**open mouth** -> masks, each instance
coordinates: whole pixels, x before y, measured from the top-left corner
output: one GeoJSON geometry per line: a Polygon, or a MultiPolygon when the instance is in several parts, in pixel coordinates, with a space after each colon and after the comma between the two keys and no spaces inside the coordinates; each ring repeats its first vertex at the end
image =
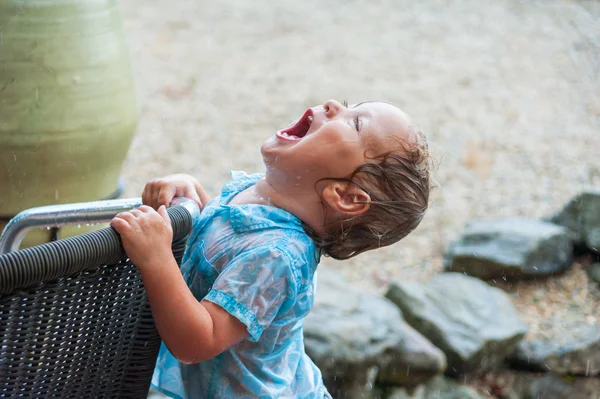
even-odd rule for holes
{"type": "Polygon", "coordinates": [[[311,109],[308,109],[300,119],[293,125],[285,129],[281,130],[276,133],[276,136],[282,139],[292,141],[296,141],[300,140],[307,135],[313,120],[313,114],[311,109]]]}

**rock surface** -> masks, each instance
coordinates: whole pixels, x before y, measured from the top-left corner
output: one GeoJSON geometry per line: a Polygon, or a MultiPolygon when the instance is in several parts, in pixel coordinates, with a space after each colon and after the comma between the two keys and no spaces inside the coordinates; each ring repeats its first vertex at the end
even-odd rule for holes
{"type": "Polygon", "coordinates": [[[589,275],[592,280],[598,283],[600,283],[600,263],[596,263],[592,264],[589,270],[589,275]]]}
{"type": "Polygon", "coordinates": [[[448,361],[447,374],[457,374],[473,371],[484,371],[494,368],[513,352],[516,346],[527,332],[527,327],[519,317],[508,295],[501,290],[490,286],[475,278],[456,273],[446,273],[437,275],[425,285],[412,282],[402,282],[392,283],[386,295],[401,309],[407,322],[445,353],[448,361]]]}
{"type": "Polygon", "coordinates": [[[546,340],[535,340],[531,341],[523,340],[518,346],[511,360],[514,366],[530,370],[545,371],[551,370],[554,374],[592,376],[600,374],[600,324],[594,325],[584,325],[572,326],[561,335],[560,339],[546,340]]]}
{"type": "Polygon", "coordinates": [[[460,384],[450,379],[440,376],[434,378],[425,384],[419,387],[413,392],[408,392],[404,389],[394,389],[388,399],[478,399],[482,398],[474,389],[460,384]]]}
{"type": "Polygon", "coordinates": [[[417,385],[445,371],[446,361],[443,352],[409,326],[403,319],[400,311],[391,301],[379,296],[358,291],[337,274],[324,268],[319,269],[316,300],[313,310],[306,319],[304,329],[306,351],[321,370],[330,391],[349,394],[370,386],[378,375],[380,379],[390,384],[417,385]]]}
{"type": "Polygon", "coordinates": [[[554,223],[567,227],[572,233],[575,241],[580,242],[591,248],[600,249],[600,190],[591,190],[583,192],[567,203],[563,209],[550,219],[554,223]]]}
{"type": "Polygon", "coordinates": [[[489,392],[493,398],[512,399],[600,399],[600,379],[596,378],[574,377],[564,377],[549,373],[525,373],[505,370],[497,372],[487,373],[483,376],[467,376],[465,383],[481,392],[489,392]]]}
{"type": "Polygon", "coordinates": [[[444,266],[446,270],[461,272],[486,280],[493,279],[512,279],[522,277],[544,277],[564,270],[571,264],[572,258],[573,246],[567,229],[552,223],[525,218],[509,218],[484,221],[480,220],[468,224],[460,239],[450,245],[445,255],[444,266]]]}

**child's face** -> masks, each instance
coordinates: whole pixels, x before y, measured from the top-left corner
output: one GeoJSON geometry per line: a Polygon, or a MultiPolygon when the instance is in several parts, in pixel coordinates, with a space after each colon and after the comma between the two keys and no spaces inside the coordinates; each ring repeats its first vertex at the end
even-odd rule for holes
{"type": "Polygon", "coordinates": [[[370,158],[380,155],[398,146],[398,139],[411,140],[408,131],[409,117],[402,111],[393,105],[381,102],[369,102],[347,107],[331,99],[323,105],[308,109],[302,117],[291,126],[278,132],[264,143],[261,149],[265,165],[270,172],[276,171],[297,186],[313,187],[316,182],[324,178],[338,178],[347,177],[370,158]]]}

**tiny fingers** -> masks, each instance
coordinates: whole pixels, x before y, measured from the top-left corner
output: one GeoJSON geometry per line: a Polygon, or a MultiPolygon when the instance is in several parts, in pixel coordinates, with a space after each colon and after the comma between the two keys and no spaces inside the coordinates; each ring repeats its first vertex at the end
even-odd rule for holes
{"type": "Polygon", "coordinates": [[[202,202],[197,192],[195,187],[191,186],[187,186],[184,190],[184,197],[186,197],[196,202],[200,208],[201,210],[202,208],[202,202]]]}
{"type": "Polygon", "coordinates": [[[133,220],[135,218],[133,214],[131,212],[127,211],[125,212],[121,212],[116,215],[115,218],[119,218],[124,220],[127,221],[133,220]]]}
{"type": "Polygon", "coordinates": [[[158,210],[159,215],[161,216],[166,225],[170,227],[171,225],[171,221],[166,209],[166,208],[163,204],[158,210]]]}
{"type": "Polygon", "coordinates": [[[161,184],[159,179],[152,179],[145,185],[142,196],[142,200],[143,204],[148,205],[154,208],[160,206],[157,204],[159,195],[161,188],[161,184]]]}
{"type": "Polygon", "coordinates": [[[142,203],[146,205],[151,205],[151,198],[152,200],[150,184],[149,182],[148,184],[146,184],[142,193],[142,203]]]}
{"type": "Polygon", "coordinates": [[[157,208],[161,206],[162,205],[169,206],[172,200],[175,196],[176,192],[175,188],[174,188],[170,186],[166,186],[166,187],[161,188],[157,196],[157,200],[155,204],[157,208]]]}
{"type": "Polygon", "coordinates": [[[110,226],[114,229],[120,234],[127,230],[130,226],[128,222],[125,220],[117,216],[110,221],[110,226]]]}

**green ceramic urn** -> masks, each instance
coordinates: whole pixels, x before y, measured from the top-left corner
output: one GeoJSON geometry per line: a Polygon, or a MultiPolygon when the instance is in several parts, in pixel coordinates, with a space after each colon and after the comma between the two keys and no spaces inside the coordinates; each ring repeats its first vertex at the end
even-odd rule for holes
{"type": "MultiPolygon", "coordinates": [[[[118,2],[114,0],[0,0],[0,218],[0,231],[8,219],[24,209],[46,205],[92,201],[110,198],[116,192],[124,160],[134,134],[138,113],[131,67],[118,2]]],[[[48,242],[50,231],[32,231],[23,242],[22,247],[48,242]]],[[[85,229],[61,228],[60,237],[82,233],[85,229]]]]}

